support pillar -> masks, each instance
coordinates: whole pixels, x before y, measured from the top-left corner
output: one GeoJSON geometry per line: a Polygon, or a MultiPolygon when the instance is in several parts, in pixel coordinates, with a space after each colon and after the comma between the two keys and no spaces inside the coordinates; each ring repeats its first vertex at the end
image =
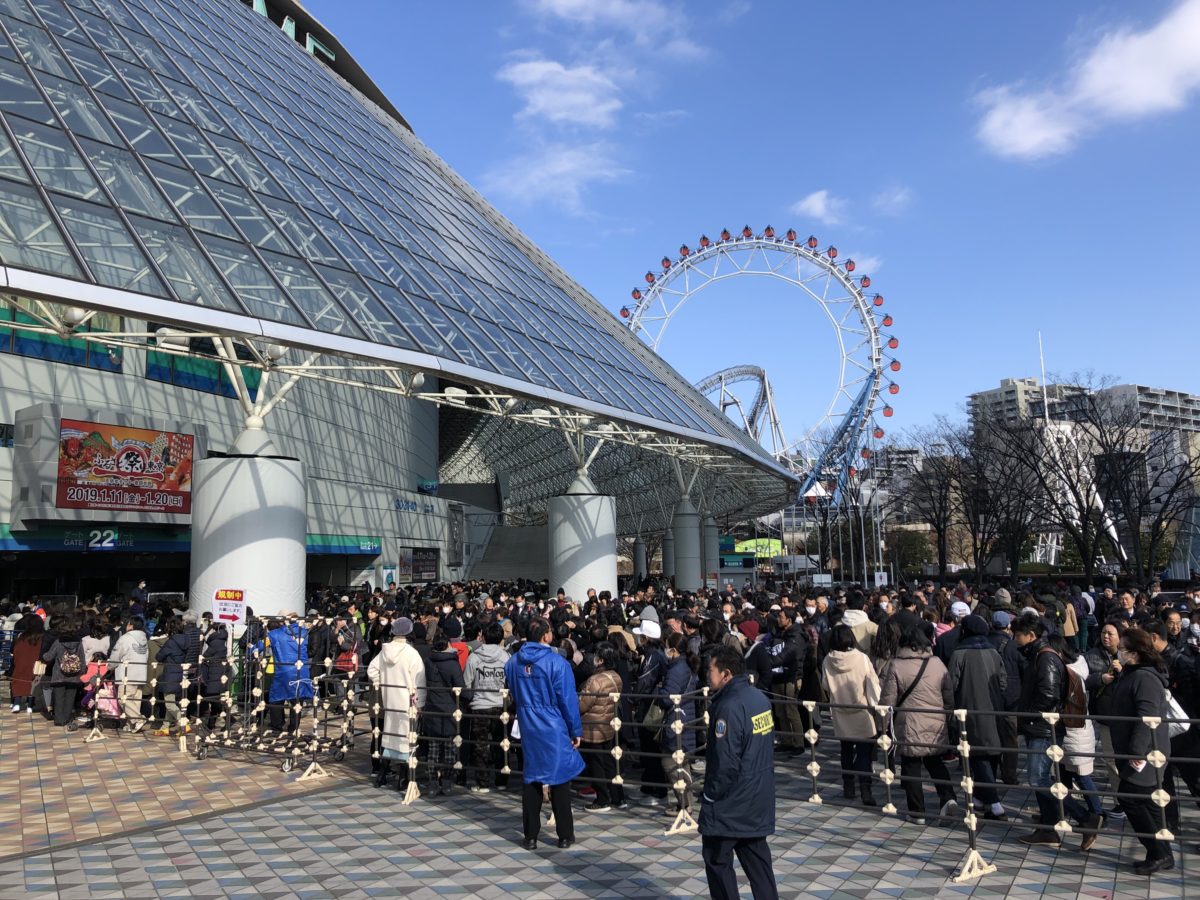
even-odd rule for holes
{"type": "Polygon", "coordinates": [[[672,529],[668,528],[665,532],[663,537],[661,554],[662,558],[662,573],[665,578],[670,579],[674,578],[675,572],[675,543],[672,529]]]}
{"type": "Polygon", "coordinates": [[[685,497],[679,501],[675,510],[672,527],[675,541],[675,586],[679,591],[696,591],[702,586],[700,517],[694,505],[685,497]]]}
{"type": "MultiPolygon", "coordinates": [[[[245,428],[226,455],[214,455],[195,463],[193,478],[189,608],[198,613],[213,612],[214,618],[237,611],[237,601],[214,608],[215,595],[220,591],[230,591],[229,598],[241,597],[243,606],[250,606],[256,615],[303,614],[305,598],[307,511],[304,465],[297,459],[279,455],[263,428],[262,417],[249,416],[245,428]]],[[[239,626],[244,622],[226,620],[228,624],[239,626]]]]}
{"type": "Polygon", "coordinates": [[[710,515],[704,517],[702,532],[703,554],[703,577],[706,585],[710,583],[715,587],[719,587],[720,560],[719,531],[715,518],[710,515]]]}
{"type": "Polygon", "coordinates": [[[581,601],[589,588],[617,593],[617,566],[615,501],[612,497],[601,494],[585,474],[580,473],[564,495],[552,498],[548,502],[549,577],[551,586],[563,586],[567,595],[581,601]]]}
{"type": "Polygon", "coordinates": [[[647,576],[648,572],[646,543],[642,537],[640,535],[635,539],[633,547],[634,565],[634,578],[639,585],[647,576]]]}

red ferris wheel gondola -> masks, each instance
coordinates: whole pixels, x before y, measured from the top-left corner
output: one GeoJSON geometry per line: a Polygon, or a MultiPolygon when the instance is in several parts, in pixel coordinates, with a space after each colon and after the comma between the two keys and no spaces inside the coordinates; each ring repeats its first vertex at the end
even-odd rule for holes
{"type": "Polygon", "coordinates": [[[640,301],[643,295],[639,288],[634,288],[631,292],[632,298],[636,301],[640,301]]]}
{"type": "Polygon", "coordinates": [[[889,394],[893,395],[897,395],[900,393],[900,389],[899,385],[895,383],[890,383],[888,389],[889,394]]]}
{"type": "Polygon", "coordinates": [[[865,275],[860,278],[860,284],[863,289],[869,288],[871,284],[871,278],[865,275]]]}
{"type": "Polygon", "coordinates": [[[832,245],[826,249],[826,253],[830,260],[837,258],[838,252],[837,248],[832,245]]]}
{"type": "Polygon", "coordinates": [[[884,417],[889,418],[894,417],[894,410],[891,406],[885,405],[882,412],[884,417]]]}
{"type": "Polygon", "coordinates": [[[885,434],[884,430],[881,428],[876,428],[873,432],[873,437],[877,440],[882,439],[885,434]]]}
{"type": "Polygon", "coordinates": [[[653,272],[647,271],[644,277],[646,282],[651,285],[655,283],[656,278],[653,272]]]}
{"type": "Polygon", "coordinates": [[[629,318],[631,314],[629,309],[627,306],[623,306],[620,310],[620,316],[623,318],[629,318]]]}
{"type": "Polygon", "coordinates": [[[882,317],[881,324],[885,327],[891,327],[894,323],[894,318],[889,314],[882,317]]]}
{"type": "Polygon", "coordinates": [[[818,238],[814,235],[810,235],[807,240],[806,243],[809,249],[815,250],[818,246],[819,242],[818,238]]]}
{"type": "Polygon", "coordinates": [[[742,230],[742,237],[747,239],[753,237],[753,230],[746,224],[742,230]]]}
{"type": "Polygon", "coordinates": [[[670,258],[665,255],[661,260],[661,265],[664,271],[670,268],[672,262],[670,258]]]}
{"type": "Polygon", "coordinates": [[[797,240],[797,234],[795,230],[790,228],[786,233],[786,240],[793,243],[797,240]]]}
{"type": "Polygon", "coordinates": [[[899,345],[898,339],[892,336],[887,342],[887,347],[890,349],[897,349],[899,345]]]}
{"type": "Polygon", "coordinates": [[[775,231],[772,225],[768,225],[764,230],[764,236],[769,239],[773,239],[775,236],[775,231]]]}
{"type": "Polygon", "coordinates": [[[699,240],[699,244],[702,249],[706,249],[710,246],[711,242],[707,235],[702,235],[699,240]]]}
{"type": "Polygon", "coordinates": [[[690,254],[690,249],[685,243],[679,247],[680,256],[684,258],[688,257],[690,254]]]}
{"type": "Polygon", "coordinates": [[[854,272],[856,268],[856,262],[852,259],[848,259],[845,264],[845,268],[847,272],[854,272]]]}
{"type": "Polygon", "coordinates": [[[720,241],[727,241],[731,239],[731,232],[727,229],[722,229],[720,236],[720,241]]]}
{"type": "Polygon", "coordinates": [[[898,360],[894,360],[889,364],[889,369],[893,372],[899,372],[901,369],[901,364],[898,360]]]}
{"type": "Polygon", "coordinates": [[[873,298],[873,305],[876,307],[881,307],[884,303],[884,299],[883,295],[876,293],[873,298]]]}

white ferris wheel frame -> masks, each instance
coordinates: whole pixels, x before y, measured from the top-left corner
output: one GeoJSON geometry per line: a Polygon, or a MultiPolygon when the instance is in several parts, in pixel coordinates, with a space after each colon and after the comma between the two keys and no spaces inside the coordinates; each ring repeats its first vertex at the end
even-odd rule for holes
{"type": "Polygon", "coordinates": [[[823,415],[799,439],[787,444],[779,458],[790,463],[799,452],[816,462],[811,446],[826,426],[835,423],[843,427],[853,417],[847,455],[858,445],[858,437],[871,424],[885,377],[883,339],[873,309],[877,294],[867,294],[860,281],[835,262],[837,249],[818,250],[807,243],[762,235],[717,240],[694,250],[681,246],[678,259],[664,257],[662,273],[647,272],[647,286],[636,289],[641,295],[628,310],[628,327],[657,351],[670,322],[691,296],[718,282],[747,275],[776,278],[797,288],[818,304],[833,327],[841,356],[837,386],[823,415]],[[865,403],[858,402],[868,382],[865,403]]]}

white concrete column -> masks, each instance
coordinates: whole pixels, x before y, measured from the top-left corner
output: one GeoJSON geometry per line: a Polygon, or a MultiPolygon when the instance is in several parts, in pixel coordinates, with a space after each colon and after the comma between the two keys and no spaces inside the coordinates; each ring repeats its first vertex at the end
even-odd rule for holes
{"type": "Polygon", "coordinates": [[[702,586],[700,517],[696,509],[689,499],[683,498],[678,503],[675,510],[672,527],[675,541],[675,586],[679,591],[696,591],[702,586]]]}
{"type": "Polygon", "coordinates": [[[226,456],[213,456],[195,463],[193,477],[189,608],[199,613],[211,611],[215,617],[235,611],[238,604],[227,599],[240,596],[243,607],[249,605],[257,616],[305,612],[307,510],[304,465],[297,459],[280,456],[263,429],[261,419],[253,416],[226,456]],[[214,609],[216,592],[227,592],[221,609],[214,609]]]}
{"type": "Polygon", "coordinates": [[[674,577],[675,573],[675,548],[673,532],[669,527],[664,534],[661,553],[662,559],[662,573],[665,578],[669,579],[674,577]]]}
{"type": "Polygon", "coordinates": [[[702,535],[704,567],[703,571],[706,582],[711,580],[712,584],[719,587],[720,554],[719,543],[719,531],[715,518],[710,515],[704,517],[702,535]]]}
{"type": "Polygon", "coordinates": [[[615,501],[612,497],[601,494],[587,476],[581,473],[563,495],[548,500],[549,577],[552,587],[562,586],[568,595],[581,602],[589,588],[617,593],[617,565],[615,501]]]}
{"type": "Polygon", "coordinates": [[[642,537],[638,536],[634,541],[633,550],[634,576],[638,583],[645,579],[648,572],[646,543],[642,537]]]}

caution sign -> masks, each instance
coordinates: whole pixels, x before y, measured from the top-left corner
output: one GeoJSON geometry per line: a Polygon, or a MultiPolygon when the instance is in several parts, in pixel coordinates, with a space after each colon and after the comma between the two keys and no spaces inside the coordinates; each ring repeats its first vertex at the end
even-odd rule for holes
{"type": "Polygon", "coordinates": [[[245,592],[240,589],[216,589],[213,596],[213,612],[215,620],[236,623],[244,619],[245,592]]]}

